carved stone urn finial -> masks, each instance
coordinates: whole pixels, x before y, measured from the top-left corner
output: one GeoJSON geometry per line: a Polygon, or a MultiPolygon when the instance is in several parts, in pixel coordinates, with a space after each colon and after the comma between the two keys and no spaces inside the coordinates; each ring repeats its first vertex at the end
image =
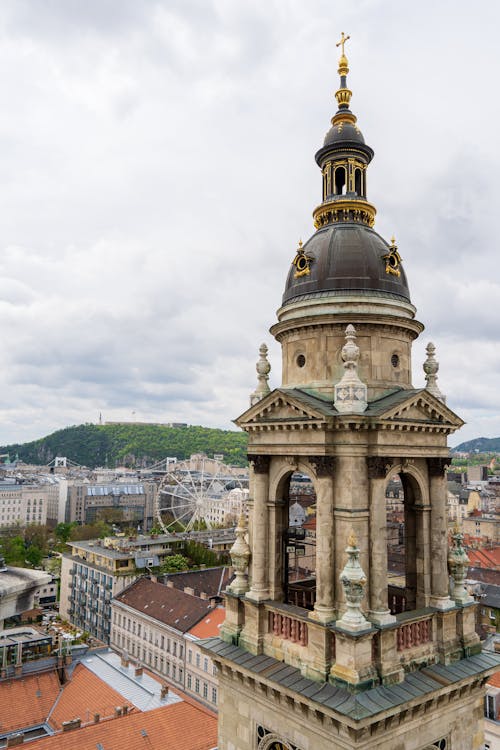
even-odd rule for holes
{"type": "Polygon", "coordinates": [[[454,582],[452,596],[453,600],[459,604],[465,604],[473,601],[473,597],[469,595],[464,585],[464,583],[469,565],[469,558],[463,546],[463,535],[457,523],[451,535],[452,543],[448,556],[448,564],[449,570],[454,582]]]}
{"type": "Polygon", "coordinates": [[[250,404],[252,406],[266,396],[270,391],[268,383],[271,366],[267,358],[268,348],[266,344],[262,343],[259,349],[259,359],[256,364],[256,367],[258,382],[256,390],[250,395],[250,404]]]}
{"type": "Polygon", "coordinates": [[[356,332],[353,325],[349,324],[346,329],[345,334],[346,342],[342,349],[342,356],[345,370],[341,380],[335,385],[334,392],[334,405],[338,412],[343,413],[363,413],[367,407],[367,387],[360,379],[357,370],[360,353],[359,348],[356,343],[356,332]]]}
{"type": "Polygon", "coordinates": [[[437,374],[439,370],[439,364],[435,357],[436,346],[431,342],[429,342],[426,348],[427,358],[423,364],[423,368],[425,373],[426,389],[436,397],[445,402],[446,398],[441,392],[437,384],[437,374]]]}
{"type": "Polygon", "coordinates": [[[251,554],[250,548],[245,538],[247,531],[246,516],[242,513],[239,519],[238,524],[235,530],[236,539],[230,551],[231,560],[235,573],[235,578],[228,588],[228,590],[237,595],[245,594],[249,589],[247,570],[251,554]]]}
{"type": "Polygon", "coordinates": [[[364,596],[364,590],[367,582],[365,574],[359,562],[359,552],[358,543],[353,529],[351,531],[348,540],[348,545],[345,551],[348,555],[348,560],[340,575],[340,579],[344,590],[347,607],[346,611],[342,617],[336,624],[341,627],[348,630],[355,631],[363,630],[370,626],[370,624],[363,615],[360,608],[361,602],[364,596]]]}

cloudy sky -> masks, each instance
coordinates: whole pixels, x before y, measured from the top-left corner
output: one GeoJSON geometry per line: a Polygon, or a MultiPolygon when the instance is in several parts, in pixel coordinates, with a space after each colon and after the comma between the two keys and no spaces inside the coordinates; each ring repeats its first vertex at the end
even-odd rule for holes
{"type": "Polygon", "coordinates": [[[348,45],[353,108],[366,139],[376,152],[368,178],[369,198],[378,208],[376,229],[387,238],[395,233],[419,317],[427,329],[414,347],[414,385],[422,386],[425,343],[433,339],[441,366],[439,384],[451,406],[468,422],[451,444],[477,436],[500,436],[500,266],[498,215],[500,207],[499,95],[500,59],[497,36],[500,6],[495,2],[368,0],[101,0],[1,0],[0,15],[0,443],[33,439],[70,424],[119,419],[178,421],[226,428],[246,407],[255,383],[255,363],[260,342],[270,345],[273,385],[279,385],[280,357],[269,333],[298,240],[313,234],[311,212],[320,200],[320,175],[314,159],[333,114],[338,52],[334,45],[343,30],[352,37],[348,45]]]}

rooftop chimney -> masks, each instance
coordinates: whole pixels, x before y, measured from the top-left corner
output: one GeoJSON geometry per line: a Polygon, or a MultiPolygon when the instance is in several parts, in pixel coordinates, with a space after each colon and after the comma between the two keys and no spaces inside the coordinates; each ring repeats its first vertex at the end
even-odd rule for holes
{"type": "Polygon", "coordinates": [[[11,747],[18,745],[23,744],[24,740],[24,733],[22,732],[17,732],[7,737],[7,741],[6,745],[8,748],[11,747]]]}
{"type": "Polygon", "coordinates": [[[80,728],[81,724],[81,718],[76,718],[68,721],[62,722],[62,730],[63,732],[68,731],[75,729],[80,728]]]}
{"type": "Polygon", "coordinates": [[[167,685],[162,685],[161,690],[161,699],[163,700],[167,698],[169,691],[169,689],[167,685]]]}
{"type": "Polygon", "coordinates": [[[136,665],[135,670],[135,677],[141,677],[143,674],[143,667],[140,665],[136,665]]]}

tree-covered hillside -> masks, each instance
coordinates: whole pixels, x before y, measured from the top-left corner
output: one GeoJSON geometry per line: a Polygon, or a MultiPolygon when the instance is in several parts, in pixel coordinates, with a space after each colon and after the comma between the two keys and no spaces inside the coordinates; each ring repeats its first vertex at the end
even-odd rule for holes
{"type": "Polygon", "coordinates": [[[468,441],[464,442],[452,449],[453,451],[462,452],[496,453],[500,453],[500,438],[487,438],[481,437],[468,441]]]}
{"type": "Polygon", "coordinates": [[[195,426],[181,427],[168,427],[159,425],[135,424],[113,424],[107,425],[85,424],[59,430],[48,436],[25,444],[16,444],[0,447],[0,454],[9,454],[12,460],[16,454],[26,463],[47,464],[56,456],[64,456],[79,464],[87,467],[126,465],[133,467],[145,467],[168,456],[184,459],[195,453],[203,452],[212,457],[214,453],[224,454],[224,461],[229,464],[244,466],[246,462],[247,436],[243,433],[195,426]]]}

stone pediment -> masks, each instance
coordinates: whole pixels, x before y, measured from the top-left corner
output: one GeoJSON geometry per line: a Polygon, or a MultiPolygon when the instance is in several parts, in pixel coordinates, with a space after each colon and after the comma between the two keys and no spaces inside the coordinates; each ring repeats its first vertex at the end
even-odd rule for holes
{"type": "Polygon", "coordinates": [[[409,422],[432,423],[449,426],[456,430],[464,424],[463,420],[441,401],[426,390],[422,389],[417,391],[401,392],[398,397],[398,403],[391,403],[391,396],[380,400],[377,405],[372,404],[370,411],[378,411],[378,419],[388,420],[396,422],[409,422]]]}
{"type": "MultiPolygon", "coordinates": [[[[321,408],[321,401],[319,407],[314,404],[306,403],[300,398],[292,395],[284,390],[277,389],[251,407],[238,418],[234,423],[243,428],[263,423],[296,422],[324,421],[326,415],[325,410],[321,408]]],[[[324,407],[331,410],[331,406],[325,403],[324,407]]],[[[311,397],[310,401],[320,401],[311,397]]]]}

